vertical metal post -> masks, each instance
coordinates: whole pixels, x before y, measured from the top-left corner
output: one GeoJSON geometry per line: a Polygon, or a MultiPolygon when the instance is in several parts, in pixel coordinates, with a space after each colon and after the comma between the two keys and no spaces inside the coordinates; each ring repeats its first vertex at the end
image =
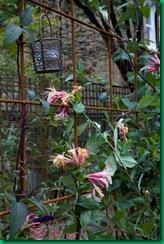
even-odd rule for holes
{"type": "MultiPolygon", "coordinates": [[[[109,74],[109,107],[112,108],[113,108],[113,97],[112,82],[112,40],[110,28],[110,2],[109,0],[108,9],[108,33],[109,31],[108,39],[108,52],[109,68],[108,66],[109,74]]],[[[111,122],[113,125],[113,111],[111,111],[111,122]]]]}
{"type": "MultiPolygon", "coordinates": [[[[72,57],[73,73],[73,85],[77,85],[76,76],[76,61],[75,54],[76,56],[75,40],[75,23],[73,19],[71,21],[71,26],[72,42],[72,57]]],[[[78,122],[77,113],[74,112],[74,143],[76,148],[78,145],[78,143],[77,128],[78,122]]],[[[71,14],[73,18],[74,16],[74,1],[72,0],[70,0],[71,6],[71,14]]]]}
{"type": "MultiPolygon", "coordinates": [[[[24,58],[24,40],[23,33],[22,33],[19,38],[18,41],[18,51],[19,49],[18,56],[18,62],[19,80],[19,98],[20,100],[24,100],[25,98],[25,77],[24,58]]],[[[19,158],[19,167],[18,165],[20,172],[19,178],[20,182],[20,194],[26,195],[26,173],[25,166],[26,160],[25,141],[25,128],[21,128],[23,131],[21,137],[20,153],[19,158]]],[[[25,104],[22,104],[20,108],[21,109],[22,117],[22,125],[20,126],[25,126],[26,121],[25,120],[26,108],[25,104]]],[[[24,0],[20,0],[18,1],[18,5],[20,20],[20,25],[22,28],[21,17],[21,12],[23,11],[24,7],[24,0]]]]}

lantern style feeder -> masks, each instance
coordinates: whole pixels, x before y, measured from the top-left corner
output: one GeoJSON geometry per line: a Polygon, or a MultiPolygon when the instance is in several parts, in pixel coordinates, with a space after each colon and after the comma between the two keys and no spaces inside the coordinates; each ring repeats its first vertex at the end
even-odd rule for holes
{"type": "Polygon", "coordinates": [[[49,17],[45,14],[42,14],[40,18],[39,36],[40,38],[32,43],[31,47],[34,65],[34,70],[35,68],[36,73],[46,73],[57,72],[62,70],[62,43],[60,38],[58,38],[58,34],[56,32],[56,37],[53,36],[52,32],[52,28],[49,17]],[[44,37],[43,30],[43,23],[44,17],[46,17],[48,21],[50,29],[50,33],[48,37],[44,37]]]}

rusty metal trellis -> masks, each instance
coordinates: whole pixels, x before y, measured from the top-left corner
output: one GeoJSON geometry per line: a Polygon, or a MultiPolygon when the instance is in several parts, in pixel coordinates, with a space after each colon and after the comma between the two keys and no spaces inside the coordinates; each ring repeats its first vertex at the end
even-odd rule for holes
{"type": "MultiPolygon", "coordinates": [[[[14,191],[18,199],[22,196],[27,196],[26,175],[27,170],[26,167],[26,137],[25,132],[27,128],[27,118],[29,108],[33,106],[41,106],[41,102],[27,101],[25,95],[26,88],[25,75],[24,47],[24,39],[22,34],[18,40],[19,60],[18,64],[19,78],[19,99],[7,99],[1,98],[0,103],[11,104],[16,104],[19,108],[21,112],[22,118],[21,130],[22,130],[20,141],[20,145],[18,153],[16,170],[18,170],[20,174],[19,177],[19,183],[21,187],[20,187],[17,192],[16,187],[16,178],[14,185],[14,191]]],[[[112,36],[120,41],[123,41],[119,37],[114,34],[112,34],[110,29],[107,31],[98,28],[82,21],[77,19],[74,15],[74,1],[70,0],[71,16],[63,12],[53,8],[39,1],[35,0],[27,0],[30,2],[47,10],[49,10],[63,17],[68,19],[71,23],[71,36],[72,54],[73,76],[73,85],[77,85],[76,74],[76,49],[75,26],[75,22],[85,27],[95,31],[102,32],[103,34],[108,36],[109,44],[109,50],[108,54],[109,62],[108,69],[109,67],[109,95],[110,99],[107,107],[102,107],[97,104],[95,105],[86,105],[86,111],[105,111],[110,113],[111,117],[111,121],[113,121],[113,112],[125,113],[123,112],[132,113],[136,113],[136,117],[139,111],[132,109],[119,109],[113,107],[113,102],[112,98],[114,93],[119,93],[119,87],[115,87],[112,82],[112,64],[111,60],[112,52],[111,54],[112,44],[112,36]]],[[[78,146],[78,137],[77,133],[78,119],[77,115],[74,111],[74,142],[75,146],[78,146]]],[[[19,12],[21,13],[24,7],[24,0],[19,0],[19,12]]],[[[44,203],[48,204],[59,200],[51,199],[44,203]]],[[[137,79],[135,79],[135,95],[137,92],[137,79]]],[[[4,213],[0,213],[0,216],[2,216],[9,213],[9,211],[4,211],[4,213]]],[[[62,200],[73,197],[71,196],[66,196],[60,199],[62,200]]],[[[59,106],[57,104],[51,106],[59,106]]],[[[136,94],[136,99],[138,98],[136,94]]]]}

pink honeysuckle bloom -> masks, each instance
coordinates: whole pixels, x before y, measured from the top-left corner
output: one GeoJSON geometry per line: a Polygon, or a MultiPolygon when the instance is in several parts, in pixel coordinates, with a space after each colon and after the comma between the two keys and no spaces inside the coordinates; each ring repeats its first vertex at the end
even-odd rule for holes
{"type": "Polygon", "coordinates": [[[68,154],[66,156],[68,160],[68,162],[78,165],[82,165],[88,157],[89,156],[89,152],[88,149],[84,148],[76,147],[78,148],[73,148],[69,150],[68,149],[68,154]]]}
{"type": "Polygon", "coordinates": [[[55,116],[56,119],[58,120],[62,119],[66,117],[68,117],[68,106],[62,106],[64,105],[60,106],[55,116]]]}
{"type": "Polygon", "coordinates": [[[158,71],[160,65],[160,61],[157,55],[155,54],[153,54],[155,55],[150,58],[150,62],[147,66],[147,68],[148,72],[152,73],[156,73],[154,72],[158,71]]]}
{"type": "Polygon", "coordinates": [[[69,165],[69,161],[63,154],[59,154],[55,156],[52,156],[50,160],[51,161],[52,161],[54,166],[60,168],[61,167],[65,167],[68,163],[69,165]]]}
{"type": "Polygon", "coordinates": [[[125,139],[126,139],[126,136],[128,132],[128,127],[125,127],[123,121],[125,119],[121,118],[117,123],[116,126],[118,127],[119,131],[120,138],[125,139]]]}
{"type": "Polygon", "coordinates": [[[95,200],[100,202],[104,196],[103,191],[102,193],[102,189],[107,188],[108,188],[109,184],[112,184],[112,179],[110,173],[105,170],[98,172],[89,174],[86,176],[89,181],[93,186],[93,188],[92,195],[95,200]]]}
{"type": "Polygon", "coordinates": [[[61,99],[65,96],[66,92],[64,91],[58,91],[53,87],[47,89],[50,91],[46,92],[48,96],[47,98],[47,102],[50,104],[54,104],[60,101],[61,101],[61,99]]]}
{"type": "Polygon", "coordinates": [[[25,225],[24,223],[24,229],[25,227],[28,231],[28,233],[29,237],[35,240],[43,240],[45,237],[47,233],[47,226],[45,224],[38,221],[36,222],[33,221],[39,217],[36,214],[32,213],[30,214],[26,217],[25,225]]]}

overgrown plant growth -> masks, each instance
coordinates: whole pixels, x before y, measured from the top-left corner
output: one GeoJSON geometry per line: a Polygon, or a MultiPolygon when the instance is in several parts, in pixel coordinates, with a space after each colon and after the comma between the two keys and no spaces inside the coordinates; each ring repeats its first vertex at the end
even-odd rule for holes
{"type": "MultiPolygon", "coordinates": [[[[3,176],[0,180],[2,184],[0,197],[2,201],[0,208],[0,239],[27,240],[135,240],[160,240],[160,119],[160,59],[159,50],[153,51],[140,38],[139,33],[133,37],[126,27],[140,24],[138,17],[148,17],[150,6],[143,1],[138,1],[136,13],[132,4],[121,1],[111,1],[111,13],[112,29],[115,34],[119,35],[120,30],[125,28],[127,36],[126,42],[117,50],[113,50],[112,60],[119,68],[120,63],[127,65],[126,74],[121,70],[123,76],[133,90],[137,83],[138,89],[123,97],[113,97],[113,106],[119,109],[111,121],[111,112],[103,111],[103,118],[99,121],[90,116],[86,107],[82,100],[83,89],[94,81],[105,85],[106,91],[98,95],[103,109],[104,102],[108,102],[108,84],[100,75],[96,76],[92,65],[89,67],[79,61],[75,71],[77,80],[69,91],[59,87],[60,77],[53,75],[46,76],[50,84],[45,83],[43,98],[32,90],[28,90],[27,97],[28,102],[41,102],[43,111],[38,115],[30,111],[28,124],[29,128],[36,123],[48,132],[49,127],[55,128],[59,134],[62,126],[61,137],[56,137],[45,146],[49,149],[48,159],[45,163],[47,168],[46,177],[41,180],[41,185],[37,189],[36,174],[32,169],[32,158],[31,162],[31,169],[25,169],[28,189],[28,194],[21,198],[12,191],[10,178],[15,176],[10,174],[13,166],[7,156],[15,154],[15,148],[18,143],[18,129],[12,124],[11,128],[1,131],[2,137],[1,147],[4,152],[0,172],[3,176]],[[74,122],[77,115],[78,125],[76,129],[74,122]],[[114,24],[117,12],[117,25],[114,24]],[[8,206],[9,212],[3,213],[8,206]],[[77,132],[77,140],[73,137],[77,132]],[[105,129],[101,124],[105,122],[105,129]],[[43,125],[42,120],[48,123],[43,125]]],[[[5,48],[13,46],[21,34],[25,33],[31,37],[29,29],[32,24],[32,7],[27,5],[21,16],[24,28],[12,23],[6,27],[4,38],[5,48]]],[[[76,5],[89,15],[94,11],[101,19],[104,28],[108,31],[107,17],[107,8],[106,1],[85,1],[75,0],[76,5]]],[[[32,71],[28,67],[27,74],[35,85],[39,87],[39,78],[34,79],[32,71]]],[[[29,145],[28,151],[36,155],[40,153],[36,144],[29,145]]],[[[74,79],[71,69],[64,78],[67,83],[74,79]]],[[[92,15],[92,23],[99,25],[94,15],[92,15]]],[[[14,7],[7,2],[0,1],[6,6],[14,7]]],[[[29,142],[33,132],[27,132],[29,142]]],[[[7,21],[3,15],[1,22],[7,21]]],[[[34,16],[38,10],[34,7],[34,16]]],[[[20,173],[14,171],[15,175],[20,173]]]]}

